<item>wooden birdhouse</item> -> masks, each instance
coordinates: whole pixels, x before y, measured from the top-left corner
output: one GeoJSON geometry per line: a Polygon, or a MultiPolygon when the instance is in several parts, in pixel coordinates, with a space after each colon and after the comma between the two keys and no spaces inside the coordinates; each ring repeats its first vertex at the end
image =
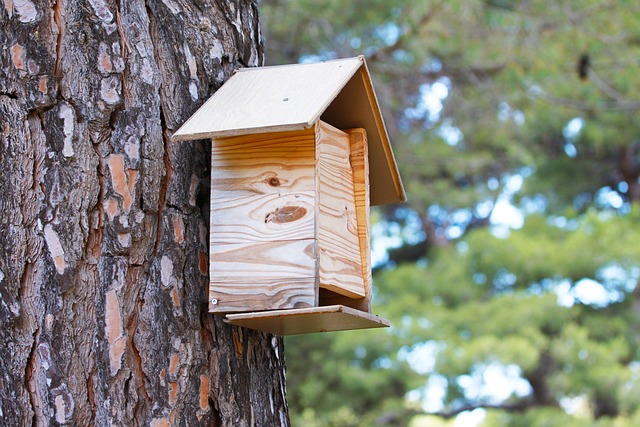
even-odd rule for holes
{"type": "Polygon", "coordinates": [[[369,239],[369,206],[404,201],[405,195],[364,58],[359,57],[319,63],[243,69],[237,71],[173,136],[174,140],[212,139],[211,167],[210,272],[209,312],[224,315],[230,323],[281,335],[389,326],[387,320],[371,314],[371,273],[369,239]]]}

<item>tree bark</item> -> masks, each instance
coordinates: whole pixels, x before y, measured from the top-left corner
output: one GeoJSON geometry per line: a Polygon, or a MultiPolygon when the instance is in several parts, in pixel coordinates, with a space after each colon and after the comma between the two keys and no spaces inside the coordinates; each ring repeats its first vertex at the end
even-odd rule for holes
{"type": "Polygon", "coordinates": [[[217,0],[184,1],[180,0],[6,0],[0,10],[2,49],[0,53],[0,380],[0,426],[78,425],[166,426],[173,425],[272,426],[289,424],[285,393],[283,344],[281,338],[231,327],[207,312],[208,260],[208,188],[210,147],[208,141],[172,143],[169,136],[239,67],[261,65],[263,52],[256,2],[217,0]]]}

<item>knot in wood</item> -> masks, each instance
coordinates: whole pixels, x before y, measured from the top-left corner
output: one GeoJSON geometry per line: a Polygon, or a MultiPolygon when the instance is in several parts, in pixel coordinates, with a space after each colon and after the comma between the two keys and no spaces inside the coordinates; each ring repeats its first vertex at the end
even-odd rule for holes
{"type": "Polygon", "coordinates": [[[283,206],[285,207],[278,208],[274,211],[267,214],[265,218],[265,224],[270,222],[278,224],[287,223],[295,221],[305,216],[307,212],[306,208],[299,206],[283,206]]]}
{"type": "Polygon", "coordinates": [[[276,187],[280,185],[280,182],[278,178],[274,177],[268,180],[268,184],[273,187],[276,187]]]}

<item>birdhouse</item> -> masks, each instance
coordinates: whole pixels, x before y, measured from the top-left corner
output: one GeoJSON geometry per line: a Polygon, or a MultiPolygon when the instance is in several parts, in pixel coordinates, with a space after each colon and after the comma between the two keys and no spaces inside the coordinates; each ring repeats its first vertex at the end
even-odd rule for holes
{"type": "Polygon", "coordinates": [[[369,206],[404,201],[405,195],[364,58],[359,57],[319,63],[240,69],[172,136],[174,140],[212,139],[209,275],[209,312],[226,316],[227,322],[280,335],[389,326],[388,321],[371,313],[371,269],[369,239],[369,206]]]}

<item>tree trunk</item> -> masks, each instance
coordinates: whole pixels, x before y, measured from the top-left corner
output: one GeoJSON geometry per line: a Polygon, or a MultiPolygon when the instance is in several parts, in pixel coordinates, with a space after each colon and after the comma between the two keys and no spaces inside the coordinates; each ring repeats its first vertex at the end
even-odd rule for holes
{"type": "Polygon", "coordinates": [[[0,398],[0,426],[69,425],[167,426],[172,425],[272,426],[289,424],[285,396],[283,342],[280,338],[231,327],[207,312],[209,142],[173,143],[169,136],[239,67],[261,65],[262,47],[256,3],[240,0],[88,0],[5,0],[0,12],[2,48],[0,70],[0,398]]]}

